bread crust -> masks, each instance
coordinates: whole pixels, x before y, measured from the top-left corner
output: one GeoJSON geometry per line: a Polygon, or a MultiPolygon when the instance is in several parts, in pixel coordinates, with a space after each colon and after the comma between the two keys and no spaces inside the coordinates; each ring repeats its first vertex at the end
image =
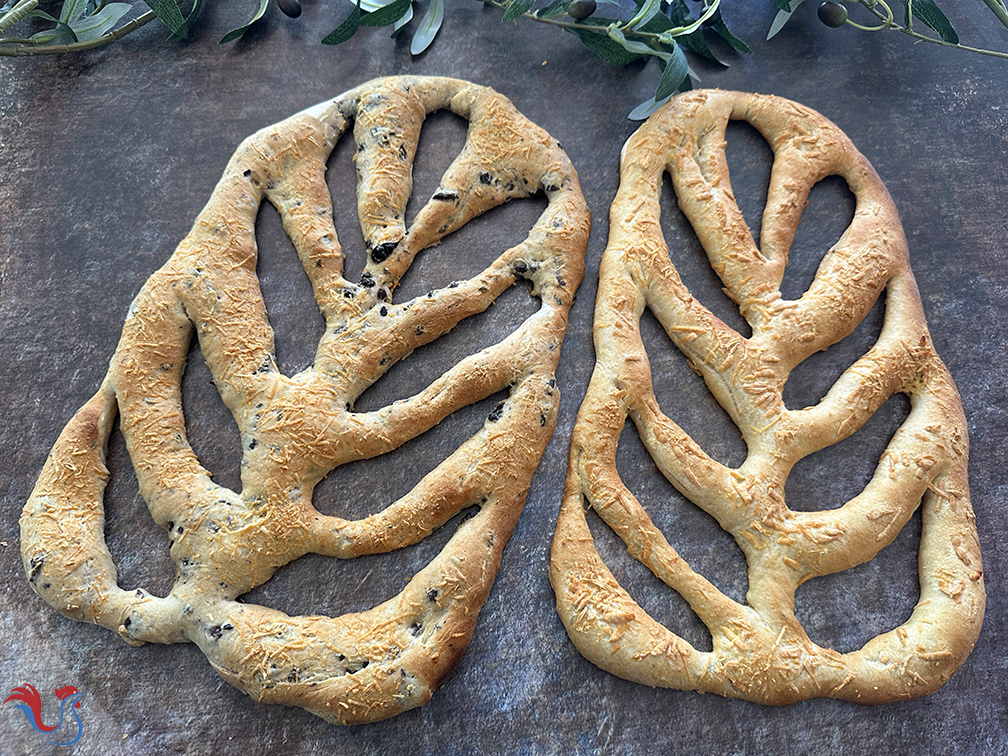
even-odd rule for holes
{"type": "Polygon", "coordinates": [[[657,112],[628,140],[622,152],[620,188],[611,209],[609,241],[602,260],[594,328],[597,363],[572,436],[568,478],[552,549],[551,578],[560,615],[574,644],[589,660],[616,675],[653,686],[708,692],[769,704],[785,704],[822,695],[870,705],[921,696],[940,688],[971,652],[981,627],[985,601],[980,551],[967,480],[968,438],[961,404],[950,374],[934,351],[909,263],[906,241],[892,200],[875,171],[839,129],[816,112],[782,98],[720,91],[698,91],[677,97],[657,112]],[[920,599],[908,620],[848,654],[814,644],[793,614],[795,589],[806,580],[862,564],[891,542],[919,505],[924,519],[919,554],[920,599]],[[686,563],[651,521],[644,506],[621,482],[615,466],[617,441],[628,416],[664,477],[731,534],[747,559],[749,587],[745,606],[730,599],[686,563]],[[795,462],[856,432],[897,391],[910,396],[911,409],[864,490],[835,511],[793,512],[785,503],[784,484],[795,462]],[[743,465],[732,470],[714,460],[657,406],[639,318],[650,309],[740,430],[749,452],[743,465]],[[596,551],[584,514],[587,504],[625,541],[630,553],[687,601],[712,634],[712,652],[702,652],[651,618],[616,580],[596,551]],[[843,177],[856,198],[855,217],[834,247],[827,251],[810,288],[795,302],[782,299],[779,284],[810,187],[831,174],[843,177]],[[681,283],[661,231],[659,197],[665,172],[715,271],[753,331],[746,339],[710,313],[681,283]],[[794,366],[852,332],[884,291],[886,312],[881,333],[872,348],[845,371],[818,405],[796,411],[785,408],[781,392],[794,366]],[[758,249],[733,198],[724,151],[726,125],[731,118],[750,122],[768,142],[775,157],[758,249]]]}
{"type": "Polygon", "coordinates": [[[576,173],[557,142],[517,112],[509,100],[485,87],[442,77],[394,77],[372,81],[256,133],[241,144],[191,231],[165,265],[149,279],[131,306],[106,378],[58,440],[21,515],[21,551],[31,585],[52,606],[72,618],[111,628],[130,644],[194,642],[224,679],[260,701],[301,706],[333,723],[377,721],[427,702],[465,650],[556,420],[559,396],[554,376],[573,296],[581,280],[590,222],[576,173]],[[367,611],[337,617],[297,616],[236,600],[282,567],[308,552],[343,558],[390,551],[417,542],[470,505],[479,512],[462,523],[438,556],[412,578],[399,595],[367,611]],[[362,520],[320,514],[311,503],[314,487],[337,465],[386,453],[427,430],[453,411],[502,391],[509,394],[476,432],[403,497],[362,520]],[[104,537],[105,448],[117,413],[143,497],[154,519],[167,531],[178,578],[167,597],[120,589],[104,537]],[[313,366],[289,378],[276,368],[274,340],[256,274],[255,216],[264,199],[277,207],[327,324],[313,366]],[[376,411],[353,412],[354,400],[398,361],[490,306],[501,293],[522,280],[530,285],[541,307],[501,342],[464,358],[421,392],[376,411]],[[542,192],[549,203],[523,242],[503,252],[477,276],[397,304],[392,295],[414,258],[475,216],[506,201],[542,192]],[[194,336],[242,435],[242,491],[232,491],[213,482],[187,442],[180,387],[190,339],[194,336]],[[326,162],[338,139],[350,129],[357,144],[358,212],[369,258],[359,283],[346,280],[325,177],[326,162]],[[468,140],[434,194],[407,229],[404,218],[420,129],[428,112],[445,108],[469,120],[468,140]]]}

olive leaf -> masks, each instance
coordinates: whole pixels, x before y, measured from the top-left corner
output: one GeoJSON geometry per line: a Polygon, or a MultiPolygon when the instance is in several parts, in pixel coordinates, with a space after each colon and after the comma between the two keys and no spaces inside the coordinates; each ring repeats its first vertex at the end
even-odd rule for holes
{"type": "Polygon", "coordinates": [[[189,28],[177,4],[172,0],[144,0],[145,3],[172,32],[171,38],[186,38],[189,28]]]}
{"type": "Polygon", "coordinates": [[[223,36],[218,44],[224,44],[232,41],[240,37],[257,21],[264,15],[270,0],[260,0],[259,9],[250,21],[244,25],[229,32],[223,36]]]}
{"type": "Polygon", "coordinates": [[[61,19],[56,19],[46,12],[36,8],[27,13],[24,18],[40,18],[55,23],[55,28],[38,32],[32,35],[31,42],[38,44],[43,43],[47,44],[56,43],[72,43],[78,41],[76,33],[70,25],[61,19]]]}
{"type": "Polygon", "coordinates": [[[718,18],[711,27],[718,35],[734,49],[739,52],[750,54],[752,51],[744,42],[736,37],[730,32],[722,19],[718,18]]]}
{"type": "Polygon", "coordinates": [[[414,55],[418,55],[426,50],[433,40],[442,24],[444,11],[444,5],[443,0],[432,0],[421,20],[418,28],[411,42],[410,52],[414,55]]]}
{"type": "MultiPolygon", "coordinates": [[[[343,23],[321,41],[324,45],[337,45],[351,38],[361,26],[374,27],[394,24],[404,17],[411,9],[411,0],[395,0],[379,7],[375,11],[365,12],[362,8],[362,3],[358,0],[353,10],[343,23]]],[[[378,3],[369,3],[369,7],[375,7],[378,3]]]]}
{"type": "Polygon", "coordinates": [[[640,54],[628,52],[623,46],[606,35],[586,29],[574,27],[566,27],[568,31],[578,36],[584,46],[597,55],[613,65],[620,67],[627,65],[641,58],[640,54]]]}
{"type": "Polygon", "coordinates": [[[89,16],[73,21],[69,25],[73,31],[77,41],[83,42],[98,38],[114,28],[120,19],[133,8],[130,4],[118,2],[105,5],[89,16]]]}
{"type": "Polygon", "coordinates": [[[958,35],[945,15],[932,0],[902,0],[905,7],[905,24],[909,27],[914,19],[918,19],[940,35],[943,41],[953,44],[959,44],[958,35]]]}
{"type": "Polygon", "coordinates": [[[635,29],[646,24],[660,12],[661,8],[661,4],[660,0],[644,0],[644,2],[640,3],[638,12],[625,26],[626,29],[635,29]]]}
{"type": "Polygon", "coordinates": [[[393,32],[390,36],[394,38],[402,31],[403,27],[413,19],[414,13],[412,3],[408,7],[407,12],[393,24],[393,32]]]}
{"type": "Polygon", "coordinates": [[[569,5],[569,0],[552,0],[554,1],[535,11],[533,15],[538,19],[549,18],[554,18],[565,14],[569,5]]]}
{"type": "Polygon", "coordinates": [[[365,14],[361,17],[360,24],[362,26],[375,27],[389,25],[399,20],[411,7],[411,0],[393,0],[393,2],[388,3],[374,11],[365,14]]]}
{"type": "Polygon", "coordinates": [[[65,0],[61,8],[59,21],[68,25],[77,20],[87,11],[88,0],[65,0]]]}
{"type": "Polygon", "coordinates": [[[683,85],[684,81],[689,83],[689,66],[683,50],[677,45],[672,45],[673,51],[667,59],[663,58],[664,69],[655,94],[655,101],[663,99],[669,96],[683,85]]]}
{"type": "Polygon", "coordinates": [[[660,100],[653,97],[634,108],[627,116],[629,120],[638,121],[645,120],[670,99],[671,95],[660,100]]]}
{"type": "MultiPolygon", "coordinates": [[[[695,22],[683,0],[674,0],[669,5],[669,18],[659,14],[652,22],[647,25],[646,30],[661,32],[677,27],[686,27],[695,22]]],[[[678,36],[678,40],[691,51],[707,59],[725,64],[716,57],[710,49],[700,29],[690,34],[678,36]]]]}
{"type": "Polygon", "coordinates": [[[503,16],[503,22],[507,23],[515,20],[528,11],[534,4],[535,0],[511,0],[503,16]]]}
{"type": "Polygon", "coordinates": [[[360,19],[363,14],[359,0],[357,4],[346,19],[334,30],[322,40],[322,44],[327,45],[334,45],[339,44],[351,38],[356,32],[360,25],[360,19]]]}

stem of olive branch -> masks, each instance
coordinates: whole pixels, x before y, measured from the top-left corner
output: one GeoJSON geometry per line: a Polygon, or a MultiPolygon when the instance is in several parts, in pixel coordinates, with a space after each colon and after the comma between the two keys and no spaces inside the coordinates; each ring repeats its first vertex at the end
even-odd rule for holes
{"type": "MultiPolygon", "coordinates": [[[[960,50],[997,58],[1008,59],[1008,53],[988,50],[950,42],[937,38],[918,33],[909,28],[894,22],[888,22],[883,30],[893,30],[901,32],[921,41],[925,41],[960,50]]],[[[858,0],[858,2],[881,21],[886,22],[890,20],[884,14],[866,0],[858,0]]],[[[984,0],[990,6],[999,0],[984,0]]]]}
{"type": "MultiPolygon", "coordinates": [[[[119,28],[91,40],[60,45],[42,45],[34,46],[29,44],[8,42],[0,39],[0,56],[17,57],[23,56],[70,53],[92,49],[109,44],[142,27],[157,17],[155,11],[148,11],[119,28]]],[[[185,0],[175,0],[176,4],[181,4],[185,0]]]]}
{"type": "Polygon", "coordinates": [[[11,9],[0,18],[0,33],[14,24],[26,17],[38,4],[38,0],[19,0],[11,9]]]}
{"type": "MultiPolygon", "coordinates": [[[[711,5],[706,8],[704,15],[688,27],[678,27],[662,33],[644,32],[634,29],[627,28],[623,25],[617,24],[618,28],[628,37],[661,42],[663,37],[674,37],[691,33],[701,26],[703,21],[714,14],[722,0],[717,0],[711,5]]],[[[525,12],[519,17],[561,28],[583,29],[588,31],[606,33],[607,27],[570,21],[564,21],[554,18],[537,16],[530,12],[525,12]]],[[[486,4],[505,10],[507,6],[506,0],[481,0],[486,4]]]]}

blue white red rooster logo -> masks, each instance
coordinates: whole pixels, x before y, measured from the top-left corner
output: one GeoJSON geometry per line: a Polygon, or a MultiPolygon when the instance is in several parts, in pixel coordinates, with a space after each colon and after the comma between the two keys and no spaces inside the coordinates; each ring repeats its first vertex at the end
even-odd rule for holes
{"type": "Polygon", "coordinates": [[[44,735],[55,732],[63,724],[68,706],[70,711],[77,723],[77,731],[75,737],[68,741],[58,741],[47,739],[50,743],[57,745],[73,745],[80,739],[83,730],[82,723],[77,710],[80,705],[80,694],[74,686],[63,686],[55,689],[55,695],[60,701],[60,709],[59,720],[55,725],[50,726],[43,723],[41,713],[42,701],[39,693],[32,685],[28,684],[24,686],[14,688],[8,698],[4,700],[3,705],[13,701],[22,701],[13,705],[23,710],[29,722],[36,730],[44,735]]]}

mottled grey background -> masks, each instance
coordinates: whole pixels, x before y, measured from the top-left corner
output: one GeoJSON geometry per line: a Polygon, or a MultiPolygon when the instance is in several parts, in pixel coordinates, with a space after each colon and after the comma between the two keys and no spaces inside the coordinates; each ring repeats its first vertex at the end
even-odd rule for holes
{"type": "MultiPolygon", "coordinates": [[[[874,163],[901,211],[932,335],[960,387],[972,436],[971,482],[988,588],[987,617],[976,651],[947,685],[927,699],[869,709],[823,699],[775,709],[710,696],[645,688],[602,672],[577,655],[555,613],[546,569],[572,425],[592,367],[592,311],[621,145],[637,126],[624,116],[654,91],[656,63],[613,70],[587,52],[573,36],[531,24],[501,25],[501,12],[454,0],[433,48],[417,59],[384,29],[365,30],[343,47],[320,46],[350,5],[305,0],[302,19],[289,21],[274,9],[241,41],[221,48],[216,41],[255,10],[246,2],[211,2],[188,43],[168,42],[155,24],[107,49],[69,57],[0,61],[0,489],[0,693],[27,682],[40,688],[50,717],[56,685],[72,684],[83,692],[84,732],[75,753],[522,753],[1007,753],[1008,721],[1005,687],[1006,378],[1005,189],[1008,166],[1008,62],[912,43],[902,36],[826,29],[808,1],[777,39],[762,42],[776,9],[768,0],[724,0],[724,17],[755,50],[752,56],[729,55],[730,69],[694,62],[704,85],[780,94],[812,106],[836,122],[874,163]],[[261,706],[221,681],[193,646],[130,648],[108,631],[62,618],[27,588],[18,554],[18,515],[58,431],[100,383],[130,300],[185,234],[242,137],[375,76],[401,73],[452,75],[493,86],[562,142],[579,172],[594,218],[585,279],[575,303],[558,378],[563,394],[560,418],[468,652],[429,706],[382,723],[341,729],[298,709],[261,706]]],[[[797,598],[799,616],[815,640],[847,651],[905,620],[916,601],[919,516],[870,564],[802,586],[797,598]]],[[[294,613],[336,613],[365,608],[392,595],[447,539],[447,530],[400,554],[343,562],[305,557],[248,597],[294,613]]],[[[619,470],[680,553],[728,594],[742,601],[746,588],[744,559],[729,537],[660,478],[631,425],[620,445],[619,470]]],[[[402,494],[480,424],[494,401],[466,409],[387,457],[335,470],[314,497],[322,511],[366,514],[402,494]]],[[[260,271],[283,370],[295,371],[310,363],[323,324],[274,210],[265,205],[260,215],[260,271]]],[[[164,537],[146,514],[118,432],[111,442],[106,534],[124,586],[167,592],[173,572],[164,537]]],[[[863,432],[801,464],[788,484],[788,501],[798,509],[836,507],[860,489],[908,406],[895,396],[863,432]]],[[[663,408],[722,461],[738,465],[745,453],[737,432],[648,315],[643,324],[663,408]]],[[[360,400],[365,409],[414,392],[458,357],[500,338],[534,306],[524,289],[516,288],[484,315],[408,358],[360,400]]],[[[523,235],[540,206],[533,200],[492,212],[421,258],[404,282],[403,297],[469,274],[523,235]]],[[[194,352],[183,388],[191,439],[203,463],[227,486],[239,484],[237,432],[194,352]]],[[[826,181],[813,191],[784,291],[799,294],[852,212],[851,196],[840,182],[826,181]]],[[[644,607],[701,648],[710,638],[682,602],[627,556],[623,545],[591,518],[602,554],[644,607]]],[[[816,402],[843,368],[871,343],[881,323],[881,305],[853,336],[802,366],[787,389],[790,407],[816,402]]],[[[728,322],[739,323],[668,195],[665,215],[673,259],[695,294],[728,322]]],[[[750,128],[738,125],[728,132],[735,192],[751,224],[761,210],[770,155],[750,128]]],[[[417,196],[427,197],[464,138],[464,125],[451,115],[431,117],[418,156],[417,196]]],[[[328,171],[350,272],[362,267],[349,146],[341,143],[328,171]]],[[[978,0],[944,3],[964,41],[1008,50],[1008,37],[978,0]]],[[[0,754],[66,752],[46,744],[9,705],[0,711],[0,754]]]]}

